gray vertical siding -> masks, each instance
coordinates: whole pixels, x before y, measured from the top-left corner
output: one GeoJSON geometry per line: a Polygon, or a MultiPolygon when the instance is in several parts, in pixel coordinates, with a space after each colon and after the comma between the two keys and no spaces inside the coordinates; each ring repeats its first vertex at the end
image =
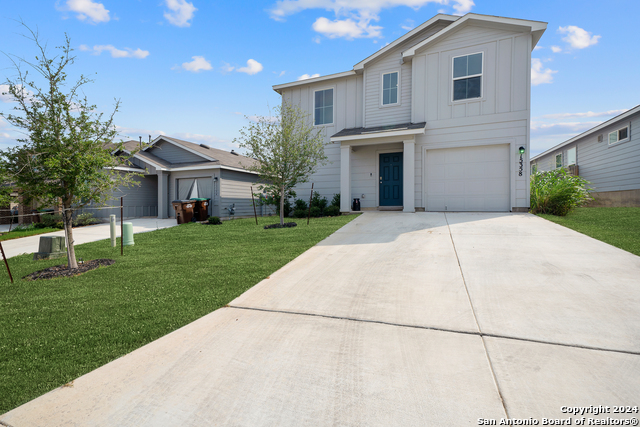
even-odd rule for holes
{"type": "Polygon", "coordinates": [[[161,141],[153,147],[146,151],[158,157],[171,163],[203,162],[208,160],[203,157],[176,146],[175,145],[165,141],[161,141]]]}
{"type": "Polygon", "coordinates": [[[254,214],[251,196],[251,186],[254,186],[254,192],[258,192],[255,183],[259,180],[257,175],[221,169],[220,192],[220,216],[225,217],[229,214],[226,208],[235,203],[235,216],[250,216],[254,214]]]}
{"type": "Polygon", "coordinates": [[[123,203],[124,207],[124,218],[152,216],[158,216],[157,193],[157,175],[147,175],[147,176],[133,178],[141,185],[129,187],[123,186],[119,187],[111,193],[111,197],[104,206],[92,205],[88,206],[78,213],[88,212],[93,214],[95,218],[107,219],[111,214],[115,214],[119,219],[120,215],[120,196],[124,197],[123,203]],[[104,209],[104,207],[113,207],[110,209],[104,209]]]}
{"type": "Polygon", "coordinates": [[[178,171],[171,172],[169,179],[169,194],[168,205],[169,203],[168,211],[171,218],[175,217],[175,211],[171,202],[177,199],[178,195],[177,190],[177,184],[179,179],[189,178],[206,179],[210,179],[211,181],[212,194],[208,195],[200,195],[200,197],[208,198],[212,199],[212,203],[209,204],[209,214],[212,215],[214,210],[213,204],[215,203],[216,195],[215,195],[217,183],[213,181],[214,177],[219,175],[219,170],[215,169],[208,170],[178,171]]]}
{"type": "Polygon", "coordinates": [[[579,175],[590,182],[593,190],[599,192],[630,190],[640,189],[640,113],[632,116],[609,125],[600,131],[594,133],[577,140],[570,144],[559,148],[533,161],[538,167],[538,171],[546,171],[555,169],[555,155],[561,153],[563,156],[563,167],[567,162],[567,150],[576,146],[576,163],[579,169],[579,175]],[[629,125],[629,141],[608,145],[608,133],[629,125]],[[598,142],[598,135],[603,135],[603,142],[598,142]]]}

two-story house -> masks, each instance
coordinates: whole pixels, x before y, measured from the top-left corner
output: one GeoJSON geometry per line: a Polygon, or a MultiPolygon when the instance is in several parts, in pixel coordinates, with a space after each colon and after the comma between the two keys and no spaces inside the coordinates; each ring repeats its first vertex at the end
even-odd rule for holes
{"type": "MultiPolygon", "coordinates": [[[[285,102],[296,104],[308,113],[313,125],[323,128],[326,140],[325,152],[330,162],[310,178],[318,191],[329,198],[336,193],[341,193],[341,212],[350,211],[352,198],[359,198],[363,209],[401,209],[405,212],[425,211],[526,211],[529,206],[529,153],[531,53],[547,26],[544,22],[471,14],[460,17],[439,14],[358,63],[350,71],[273,86],[285,102]]],[[[311,183],[297,187],[299,194],[306,194],[311,183]]]]}

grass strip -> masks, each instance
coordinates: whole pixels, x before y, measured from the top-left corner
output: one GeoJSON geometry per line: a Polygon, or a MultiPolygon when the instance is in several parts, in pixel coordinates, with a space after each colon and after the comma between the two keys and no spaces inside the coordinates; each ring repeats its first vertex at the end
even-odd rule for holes
{"type": "Polygon", "coordinates": [[[0,404],[0,414],[10,410],[173,331],[223,306],[355,218],[348,216],[312,219],[309,226],[302,220],[297,227],[265,230],[263,226],[277,222],[275,217],[259,218],[260,226],[256,226],[254,219],[227,220],[221,225],[186,224],[171,228],[135,235],[135,245],[125,247],[125,256],[121,258],[119,244],[112,249],[109,239],[77,246],[76,255],[85,260],[108,258],[116,260],[114,265],[99,268],[71,278],[30,281],[20,279],[25,275],[57,264],[66,263],[66,259],[33,261],[29,255],[14,257],[10,261],[15,283],[10,285],[6,272],[0,272],[0,404]]]}

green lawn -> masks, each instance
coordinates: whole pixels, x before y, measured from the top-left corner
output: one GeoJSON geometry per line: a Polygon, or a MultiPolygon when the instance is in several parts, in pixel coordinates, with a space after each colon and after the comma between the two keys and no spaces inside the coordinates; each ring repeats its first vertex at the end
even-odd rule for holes
{"type": "Polygon", "coordinates": [[[617,247],[640,256],[640,207],[596,207],[588,208],[584,207],[575,209],[565,217],[542,214],[538,215],[541,217],[617,247]]]}
{"type": "Polygon", "coordinates": [[[1,233],[0,237],[0,241],[10,240],[24,237],[42,234],[51,232],[60,231],[60,229],[54,228],[43,228],[41,229],[35,229],[21,230],[1,233]]]}
{"type": "Polygon", "coordinates": [[[216,225],[187,224],[172,228],[135,235],[135,246],[125,247],[125,256],[121,258],[119,245],[113,249],[108,240],[76,246],[77,257],[85,259],[109,258],[116,259],[116,264],[94,270],[73,278],[42,281],[27,281],[20,278],[34,271],[65,262],[61,260],[32,261],[31,255],[10,258],[10,263],[16,283],[11,285],[5,270],[0,273],[0,414],[47,392],[193,321],[221,307],[353,219],[354,215],[330,218],[312,219],[309,227],[304,219],[295,228],[263,230],[262,226],[276,222],[278,218],[259,218],[260,228],[255,225],[254,219],[240,219],[216,225]]]}

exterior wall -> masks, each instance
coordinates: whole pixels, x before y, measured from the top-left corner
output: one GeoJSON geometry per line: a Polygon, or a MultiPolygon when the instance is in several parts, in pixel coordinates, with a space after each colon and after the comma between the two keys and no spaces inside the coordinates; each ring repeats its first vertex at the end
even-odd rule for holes
{"type": "Polygon", "coordinates": [[[146,173],[150,174],[154,174],[158,173],[156,167],[141,160],[136,158],[131,158],[130,160],[132,164],[133,164],[141,168],[146,169],[146,173]]]}
{"type": "Polygon", "coordinates": [[[201,197],[211,198],[211,202],[209,205],[209,215],[219,216],[218,210],[220,205],[219,186],[219,181],[215,181],[214,177],[220,179],[220,169],[212,169],[208,170],[178,171],[171,172],[168,179],[169,183],[168,212],[170,218],[175,218],[175,211],[171,202],[178,198],[177,187],[177,180],[185,178],[212,179],[212,195],[201,195],[201,197]]]}
{"type": "Polygon", "coordinates": [[[533,161],[537,166],[539,171],[546,171],[555,169],[555,155],[561,153],[563,157],[563,166],[566,166],[567,158],[567,150],[576,146],[576,163],[579,168],[579,175],[591,183],[590,187],[597,193],[615,192],[640,189],[640,113],[607,126],[600,131],[575,141],[571,144],[553,151],[533,161]],[[608,133],[625,126],[629,126],[629,141],[608,145],[608,133]],[[603,142],[598,142],[598,135],[603,135],[603,142]]]}
{"type": "Polygon", "coordinates": [[[165,141],[161,141],[153,147],[148,150],[149,153],[158,157],[171,163],[177,163],[200,162],[207,161],[207,159],[183,149],[165,141]]]}
{"type": "MultiPolygon", "coordinates": [[[[251,195],[251,186],[254,186],[258,179],[257,175],[228,170],[222,170],[220,192],[220,216],[224,217],[228,216],[228,210],[224,209],[232,204],[235,204],[235,216],[253,216],[254,212],[251,195]]],[[[260,214],[260,207],[256,205],[257,213],[260,214]]],[[[257,192],[256,187],[253,192],[257,192]]]]}
{"type": "Polygon", "coordinates": [[[371,127],[412,122],[412,63],[402,63],[402,52],[408,48],[424,40],[447,26],[443,24],[431,28],[405,41],[365,67],[364,75],[365,97],[364,127],[371,127]],[[396,71],[400,71],[399,88],[399,104],[383,106],[381,101],[382,85],[382,74],[396,71]]]}
{"type": "Polygon", "coordinates": [[[141,185],[131,187],[121,186],[112,192],[112,197],[106,202],[105,206],[90,205],[83,209],[78,211],[78,213],[92,213],[95,218],[108,219],[111,214],[115,214],[119,219],[120,215],[120,197],[124,197],[123,202],[123,213],[125,218],[149,216],[158,216],[157,193],[158,184],[156,175],[147,175],[133,179],[141,185]],[[103,209],[110,206],[112,209],[103,209]]]}
{"type": "MultiPolygon", "coordinates": [[[[403,142],[401,142],[376,145],[358,146],[352,147],[352,152],[350,157],[351,169],[351,198],[361,198],[361,208],[374,208],[378,206],[379,179],[379,154],[386,152],[404,152],[403,142]]],[[[340,192],[339,187],[336,193],[340,192]]],[[[327,199],[331,200],[332,195],[327,199]]]]}

